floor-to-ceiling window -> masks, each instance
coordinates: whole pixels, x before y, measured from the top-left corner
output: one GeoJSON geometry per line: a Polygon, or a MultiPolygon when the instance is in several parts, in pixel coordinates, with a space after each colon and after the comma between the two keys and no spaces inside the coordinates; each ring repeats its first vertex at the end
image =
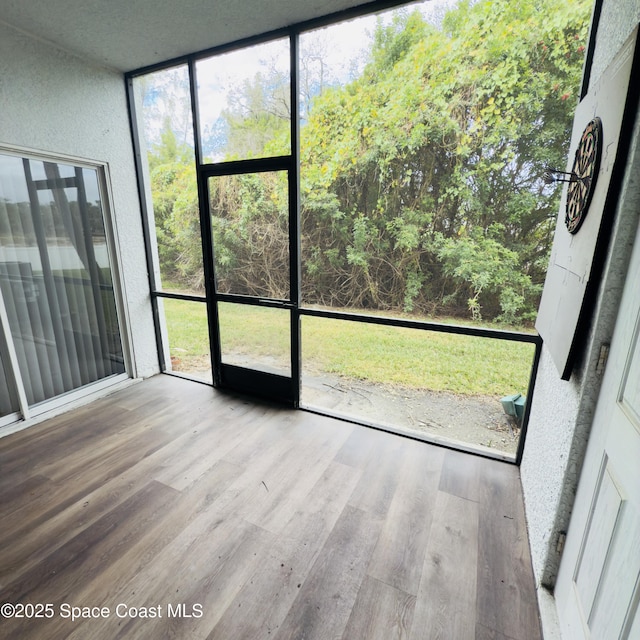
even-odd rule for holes
{"type": "Polygon", "coordinates": [[[517,7],[507,2],[436,0],[368,13],[354,10],[173,61],[170,66],[129,73],[130,102],[137,127],[142,191],[151,195],[146,204],[151,250],[152,292],[157,306],[164,370],[290,401],[297,405],[508,458],[518,457],[540,344],[533,325],[561,191],[544,181],[545,170],[563,164],[582,64],[589,9],[588,0],[573,0],[563,7],[546,0],[528,0],[517,7]]]}
{"type": "Polygon", "coordinates": [[[1,336],[0,411],[4,414],[28,415],[46,402],[100,381],[125,373],[125,365],[112,274],[110,251],[104,216],[105,205],[104,186],[99,168],[77,163],[2,153],[0,157],[0,329],[1,336]]]}

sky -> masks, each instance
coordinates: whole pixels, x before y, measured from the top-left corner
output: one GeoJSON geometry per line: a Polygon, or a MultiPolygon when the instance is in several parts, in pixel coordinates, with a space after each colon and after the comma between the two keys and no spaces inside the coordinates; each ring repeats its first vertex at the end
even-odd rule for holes
{"type": "MultiPolygon", "coordinates": [[[[288,74],[289,56],[287,39],[282,39],[215,56],[197,62],[198,98],[202,132],[212,133],[222,112],[228,105],[230,95],[259,72],[266,75],[273,69],[288,74]]],[[[343,84],[351,80],[362,71],[366,59],[365,52],[369,49],[377,18],[381,16],[384,23],[390,23],[394,12],[404,10],[399,8],[358,18],[301,34],[300,50],[320,54],[326,82],[343,84]]],[[[148,140],[157,141],[166,114],[170,113],[173,120],[172,128],[177,131],[190,131],[190,125],[188,89],[184,82],[182,96],[177,96],[173,104],[160,105],[161,93],[153,94],[145,102],[147,109],[145,127],[148,140]],[[181,102],[184,107],[182,116],[178,113],[175,102],[181,102]]],[[[427,0],[423,2],[406,5],[405,10],[419,9],[428,21],[438,22],[446,10],[456,5],[458,0],[427,0]]],[[[168,71],[154,74],[154,82],[162,83],[169,81],[168,71]]],[[[209,159],[220,160],[214,150],[208,149],[209,159]]],[[[314,64],[313,59],[307,53],[306,58],[309,64],[314,64]]],[[[320,72],[316,66],[316,75],[320,72]]]]}
{"type": "MultiPolygon", "coordinates": [[[[277,58],[281,70],[285,71],[288,67],[289,58],[286,42],[282,40],[237,51],[198,63],[200,106],[202,110],[212,114],[220,111],[219,105],[224,103],[227,88],[254,76],[262,65],[255,60],[271,60],[276,52],[280,52],[277,58]]],[[[389,23],[396,9],[361,17],[302,34],[301,39],[301,48],[315,40],[324,43],[323,56],[325,65],[331,69],[338,80],[346,81],[353,66],[352,62],[360,61],[362,66],[363,52],[369,48],[377,17],[382,16],[384,23],[389,23]]],[[[455,5],[458,0],[428,0],[424,2],[407,5],[408,10],[418,8],[427,19],[437,20],[442,11],[455,5]]]]}

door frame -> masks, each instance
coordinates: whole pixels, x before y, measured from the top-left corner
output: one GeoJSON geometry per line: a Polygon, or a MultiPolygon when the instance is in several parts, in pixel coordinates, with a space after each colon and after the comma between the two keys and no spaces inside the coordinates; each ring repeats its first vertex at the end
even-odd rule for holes
{"type": "MultiPolygon", "coordinates": [[[[572,638],[590,637],[586,617],[590,614],[582,610],[576,582],[587,544],[591,538],[591,526],[598,526],[594,518],[603,480],[607,474],[610,486],[615,486],[622,500],[609,525],[612,529],[600,576],[601,581],[605,578],[612,559],[612,550],[625,532],[618,528],[634,503],[637,515],[640,511],[640,473],[634,464],[640,454],[640,428],[637,415],[632,416],[625,404],[624,392],[631,364],[631,354],[635,344],[636,358],[640,339],[640,296],[631,297],[640,276],[640,226],[635,233],[634,245],[612,339],[610,355],[598,397],[587,448],[577,487],[574,503],[554,592],[554,597],[560,628],[572,638]],[[616,424],[613,412],[618,412],[618,420],[622,417],[629,422],[624,428],[629,430],[613,432],[616,424]],[[628,479],[635,473],[635,481],[618,484],[622,478],[628,479]],[[609,471],[609,460],[617,461],[618,467],[609,471]]],[[[628,632],[633,621],[634,607],[636,620],[640,614],[637,603],[640,598],[640,583],[636,583],[622,627],[622,633],[628,632]]],[[[593,597],[593,607],[601,596],[601,582],[598,582],[593,597]]]]}
{"type": "Polygon", "coordinates": [[[286,30],[290,56],[290,155],[205,164],[200,127],[196,57],[189,57],[188,66],[199,206],[205,286],[213,385],[263,397],[298,408],[300,399],[301,370],[300,325],[299,311],[301,299],[300,272],[300,241],[299,237],[300,219],[299,195],[300,173],[298,158],[299,141],[298,38],[296,31],[286,30]],[[214,177],[269,172],[286,171],[288,179],[289,300],[285,300],[221,293],[217,291],[215,267],[215,248],[212,234],[209,178],[214,177]],[[276,308],[290,311],[289,338],[291,360],[291,377],[223,363],[222,358],[219,306],[221,302],[258,306],[264,308],[276,308]]]}

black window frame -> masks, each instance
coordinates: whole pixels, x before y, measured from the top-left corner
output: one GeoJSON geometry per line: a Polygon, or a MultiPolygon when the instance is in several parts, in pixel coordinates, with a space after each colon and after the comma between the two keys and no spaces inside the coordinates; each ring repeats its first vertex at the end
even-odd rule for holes
{"type": "MultiPolygon", "coordinates": [[[[392,8],[414,4],[405,0],[376,0],[286,27],[188,54],[126,73],[125,77],[136,163],[153,311],[160,370],[166,372],[161,331],[161,322],[157,299],[166,298],[206,303],[208,312],[213,378],[213,386],[224,388],[229,381],[219,375],[221,358],[216,305],[216,300],[278,307],[289,310],[291,315],[291,355],[292,389],[284,389],[281,381],[276,381],[261,394],[274,400],[319,413],[326,413],[316,409],[300,406],[301,354],[300,329],[302,316],[312,316],[470,336],[534,344],[534,352],[521,431],[515,459],[476,450],[470,452],[483,457],[495,458],[519,465],[522,459],[543,340],[537,333],[532,333],[414,320],[304,307],[301,300],[300,211],[300,141],[298,45],[299,36],[305,32],[392,8]],[[205,275],[205,296],[164,292],[157,285],[154,272],[149,210],[146,201],[141,146],[139,141],[133,82],[137,77],[183,65],[188,66],[199,205],[205,275]],[[197,97],[196,63],[202,59],[282,38],[289,38],[291,58],[291,155],[234,162],[204,163],[199,127],[199,107],[197,97]],[[284,164],[290,173],[290,233],[291,301],[264,301],[231,294],[216,294],[213,267],[206,258],[213,250],[210,224],[203,214],[207,204],[207,180],[209,176],[283,169],[284,164]]],[[[596,0],[582,86],[587,86],[595,40],[593,23],[597,21],[602,0],[596,0]]],[[[415,435],[411,438],[433,442],[428,436],[415,435]]],[[[391,428],[368,424],[375,428],[395,432],[391,428]]],[[[231,367],[230,374],[235,384],[235,367],[231,367]]],[[[354,419],[338,416],[350,422],[354,419]]]]}

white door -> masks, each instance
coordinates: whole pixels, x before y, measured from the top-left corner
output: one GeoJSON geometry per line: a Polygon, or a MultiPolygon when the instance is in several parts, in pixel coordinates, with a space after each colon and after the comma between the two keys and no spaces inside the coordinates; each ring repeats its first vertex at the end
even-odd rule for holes
{"type": "Polygon", "coordinates": [[[603,640],[625,639],[640,640],[640,618],[638,602],[640,598],[640,233],[639,229],[629,270],[582,472],[555,591],[556,602],[563,638],[603,640]]]}

